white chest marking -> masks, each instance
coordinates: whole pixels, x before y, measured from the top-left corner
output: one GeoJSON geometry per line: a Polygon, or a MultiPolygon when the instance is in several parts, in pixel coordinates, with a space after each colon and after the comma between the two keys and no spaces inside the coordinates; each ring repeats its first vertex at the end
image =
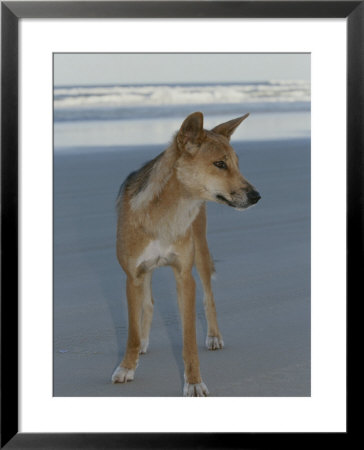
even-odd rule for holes
{"type": "Polygon", "coordinates": [[[168,264],[171,258],[175,256],[175,253],[173,253],[173,245],[168,245],[162,244],[160,240],[151,241],[138,258],[136,264],[137,267],[144,263],[148,265],[148,269],[150,269],[168,264]]]}

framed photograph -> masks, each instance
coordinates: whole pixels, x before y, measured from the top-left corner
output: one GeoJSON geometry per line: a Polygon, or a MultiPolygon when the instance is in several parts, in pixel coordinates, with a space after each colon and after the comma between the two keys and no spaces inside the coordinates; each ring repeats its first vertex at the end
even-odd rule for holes
{"type": "Polygon", "coordinates": [[[333,435],[347,439],[347,299],[359,290],[357,281],[362,271],[362,243],[363,53],[364,5],[360,2],[147,2],[2,2],[2,150],[2,336],[1,446],[12,448],[122,448],[212,446],[261,446],[268,438],[292,445],[292,439],[333,435]]]}

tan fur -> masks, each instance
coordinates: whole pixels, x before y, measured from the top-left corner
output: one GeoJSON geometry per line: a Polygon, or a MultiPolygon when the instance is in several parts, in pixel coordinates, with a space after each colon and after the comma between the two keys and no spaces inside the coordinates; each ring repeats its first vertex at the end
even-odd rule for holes
{"type": "Polygon", "coordinates": [[[194,113],[186,118],[170,146],[161,154],[127,179],[118,197],[117,257],[127,276],[127,293],[129,324],[128,342],[124,358],[112,377],[113,382],[125,382],[133,379],[140,353],[146,353],[153,312],[153,300],[151,290],[151,274],[154,269],[163,265],[172,266],[176,280],[179,307],[183,326],[183,357],[185,365],[185,382],[184,395],[199,396],[207,395],[208,391],[201,379],[196,340],[195,313],[195,284],[191,268],[196,265],[204,290],[204,302],[208,327],[206,346],[212,350],[223,347],[223,340],[217,323],[215,303],[211,287],[211,278],[214,268],[206,241],[206,212],[205,201],[210,200],[230,205],[238,209],[244,209],[257,202],[260,196],[240,173],[237,156],[229,143],[230,136],[247,115],[220,125],[209,131],[203,129],[203,117],[201,113],[194,113]],[[215,164],[227,164],[222,169],[215,164]]]}

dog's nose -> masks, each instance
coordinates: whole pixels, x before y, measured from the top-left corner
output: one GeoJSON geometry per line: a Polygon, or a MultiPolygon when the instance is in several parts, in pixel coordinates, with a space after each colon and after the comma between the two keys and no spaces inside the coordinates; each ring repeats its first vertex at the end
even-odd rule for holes
{"type": "Polygon", "coordinates": [[[252,190],[247,192],[247,196],[250,203],[253,204],[257,203],[259,201],[261,197],[258,191],[254,190],[252,190]]]}

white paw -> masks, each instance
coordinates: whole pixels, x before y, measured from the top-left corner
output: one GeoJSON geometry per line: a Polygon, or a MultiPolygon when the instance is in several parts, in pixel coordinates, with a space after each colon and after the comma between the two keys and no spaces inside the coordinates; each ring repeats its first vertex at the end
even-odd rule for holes
{"type": "Polygon", "coordinates": [[[206,385],[203,382],[195,384],[192,384],[185,382],[183,390],[183,395],[189,397],[202,397],[206,396],[210,393],[209,392],[206,385]]]}
{"type": "Polygon", "coordinates": [[[146,354],[147,352],[147,351],[149,344],[149,340],[141,340],[141,347],[139,353],[142,354],[146,354]]]}
{"type": "Polygon", "coordinates": [[[206,341],[205,343],[207,348],[210,350],[222,349],[224,347],[224,343],[222,337],[208,336],[206,337],[206,341]]]}
{"type": "Polygon", "coordinates": [[[135,370],[129,369],[119,366],[118,366],[114,372],[111,379],[113,383],[124,383],[130,381],[134,379],[135,370]]]}

